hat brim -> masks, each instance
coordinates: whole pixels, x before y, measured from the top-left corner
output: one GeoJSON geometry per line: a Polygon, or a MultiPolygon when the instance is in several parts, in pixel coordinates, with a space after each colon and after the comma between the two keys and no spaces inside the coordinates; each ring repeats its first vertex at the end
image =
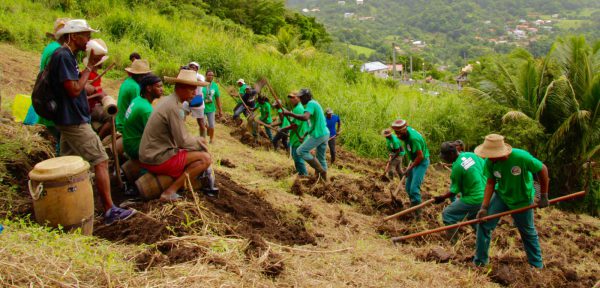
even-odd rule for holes
{"type": "Polygon", "coordinates": [[[149,70],[144,70],[140,71],[131,69],[131,67],[128,67],[124,69],[126,71],[133,74],[147,74],[152,72],[152,70],[148,69],[149,70]]]}
{"type": "Polygon", "coordinates": [[[480,145],[475,148],[474,153],[478,156],[482,158],[497,158],[504,157],[511,154],[512,150],[512,146],[508,144],[505,143],[503,148],[501,149],[491,149],[484,147],[484,143],[480,145]]]}
{"type": "Polygon", "coordinates": [[[174,77],[170,77],[166,76],[164,78],[165,82],[173,84],[178,84],[176,83],[183,84],[194,86],[201,86],[202,84],[202,82],[196,81],[192,81],[180,79],[174,77]]]}

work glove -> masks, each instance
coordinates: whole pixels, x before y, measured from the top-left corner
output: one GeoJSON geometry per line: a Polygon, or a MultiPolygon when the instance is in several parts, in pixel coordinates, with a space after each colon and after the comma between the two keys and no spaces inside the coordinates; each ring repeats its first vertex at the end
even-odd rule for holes
{"type": "Polygon", "coordinates": [[[549,205],[548,198],[548,194],[546,193],[542,193],[538,202],[538,207],[540,208],[544,208],[548,206],[549,205]]]}
{"type": "Polygon", "coordinates": [[[488,209],[482,207],[478,212],[476,217],[478,218],[482,218],[487,216],[488,214],[488,209]]]}
{"type": "Polygon", "coordinates": [[[444,202],[446,198],[443,196],[435,196],[434,198],[434,202],[435,204],[439,204],[444,202]]]}

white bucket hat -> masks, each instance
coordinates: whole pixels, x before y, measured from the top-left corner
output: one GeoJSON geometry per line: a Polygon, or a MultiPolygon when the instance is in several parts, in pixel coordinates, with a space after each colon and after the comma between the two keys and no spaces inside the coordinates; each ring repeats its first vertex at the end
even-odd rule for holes
{"type": "Polygon", "coordinates": [[[83,61],[84,66],[87,66],[89,58],[90,55],[92,50],[94,51],[94,55],[103,55],[103,57],[96,63],[96,67],[104,62],[109,58],[106,54],[108,53],[108,49],[106,44],[105,43],[102,39],[92,39],[87,43],[86,50],[86,54],[87,56],[83,59],[82,63],[83,61]]]}
{"type": "Polygon", "coordinates": [[[244,80],[245,79],[241,79],[241,78],[237,80],[237,83],[246,84],[244,80]]]}
{"type": "Polygon", "coordinates": [[[70,20],[65,23],[64,27],[59,30],[59,31],[55,33],[56,38],[59,38],[63,35],[67,34],[85,32],[99,32],[99,30],[94,29],[90,27],[86,20],[82,19],[73,19],[75,20],[70,20]]]}

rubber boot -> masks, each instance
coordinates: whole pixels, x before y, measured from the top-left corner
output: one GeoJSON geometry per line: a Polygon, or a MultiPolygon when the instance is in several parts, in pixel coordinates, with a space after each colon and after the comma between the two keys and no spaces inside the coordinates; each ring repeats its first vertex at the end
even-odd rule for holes
{"type": "Polygon", "coordinates": [[[212,172],[212,167],[208,167],[208,169],[203,172],[204,173],[200,175],[199,179],[202,184],[202,186],[201,190],[206,196],[213,197],[218,197],[219,190],[215,185],[215,180],[214,175],[212,172]]]}
{"type": "Polygon", "coordinates": [[[323,168],[319,162],[318,162],[316,157],[314,157],[310,160],[305,160],[305,162],[309,164],[312,168],[314,168],[319,178],[325,182],[327,182],[327,173],[323,168]]]}

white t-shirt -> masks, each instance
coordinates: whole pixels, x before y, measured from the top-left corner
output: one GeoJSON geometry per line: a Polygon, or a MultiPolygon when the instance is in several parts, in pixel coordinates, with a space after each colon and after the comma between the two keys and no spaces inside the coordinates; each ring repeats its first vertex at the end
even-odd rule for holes
{"type": "MultiPolygon", "coordinates": [[[[205,78],[202,74],[198,73],[197,73],[196,77],[198,81],[200,81],[205,82],[205,78]]],[[[196,90],[196,95],[202,95],[202,86],[198,86],[196,90]]]]}

